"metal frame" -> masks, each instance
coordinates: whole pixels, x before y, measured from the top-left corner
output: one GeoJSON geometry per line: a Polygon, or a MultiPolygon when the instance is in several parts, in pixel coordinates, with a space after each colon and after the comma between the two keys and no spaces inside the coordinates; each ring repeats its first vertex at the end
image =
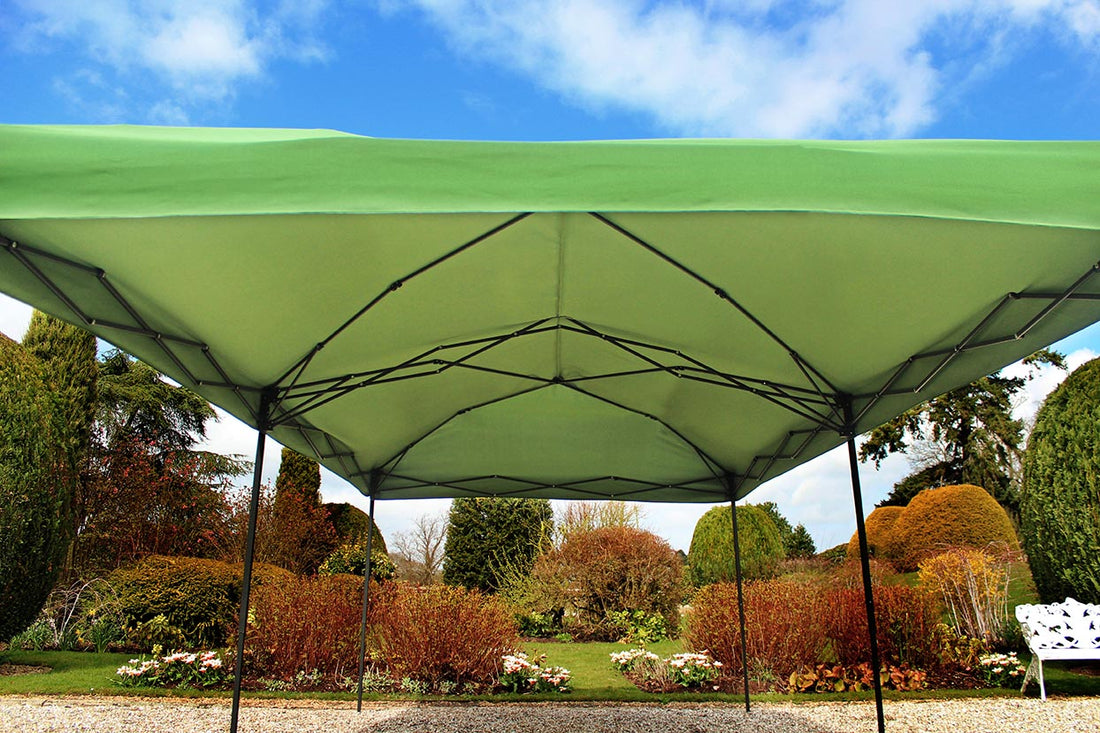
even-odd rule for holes
{"type": "MultiPolygon", "coordinates": [[[[781,384],[748,376],[725,373],[677,350],[608,333],[561,314],[541,319],[511,333],[439,345],[401,364],[314,381],[303,381],[313,357],[376,305],[412,279],[507,230],[532,214],[524,211],[416,269],[377,294],[291,366],[272,384],[262,388],[234,383],[207,345],[195,339],[154,330],[111,282],[104,270],[16,242],[0,234],[0,245],[84,325],[104,332],[121,331],[149,338],[190,384],[228,390],[241,401],[258,431],[238,635],[231,728],[236,733],[264,441],[269,430],[278,427],[297,429],[319,458],[339,460],[346,476],[368,477],[372,525],[375,499],[387,474],[394,476],[401,459],[424,435],[380,466],[362,469],[352,451],[342,449],[334,437],[301,420],[313,410],[354,391],[397,380],[429,377],[453,369],[480,369],[535,384],[534,390],[556,383],[652,419],[657,417],[581,389],[579,383],[657,373],[737,390],[756,396],[809,421],[814,427],[789,432],[771,453],[759,454],[739,472],[714,460],[670,425],[665,426],[694,448],[711,475],[681,485],[708,498],[731,501],[743,646],[744,618],[735,502],[768,478],[777,461],[797,460],[818,437],[834,432],[848,447],[873,667],[880,668],[855,440],[866,416],[885,397],[919,394],[962,353],[1021,339],[1059,306],[1068,301],[1097,301],[1100,294],[1078,292],[1100,269],[1096,262],[1062,293],[1014,292],[1006,294],[955,347],[913,354],[873,393],[850,395],[843,393],[817,368],[725,290],[603,214],[590,211],[590,216],[714,293],[787,353],[805,379],[805,385],[781,384]],[[645,364],[639,369],[567,379],[542,377],[489,368],[470,361],[507,341],[553,331],[568,332],[600,339],[645,364]],[[69,268],[96,281],[131,320],[129,324],[88,313],[55,282],[39,263],[69,268]],[[981,339],[990,324],[1014,303],[1025,299],[1048,302],[1012,335],[981,339]],[[707,486],[691,486],[716,479],[725,482],[725,496],[707,486]],[[321,436],[328,450],[320,450],[311,433],[321,436]],[[927,370],[916,369],[918,364],[932,362],[927,370]],[[443,352],[456,352],[458,356],[443,358],[443,352]]],[[[521,495],[542,489],[568,490],[585,497],[606,495],[584,491],[584,481],[559,485],[492,477],[517,483],[517,489],[497,494],[521,495]]],[[[649,492],[672,487],[627,478],[601,477],[633,486],[614,498],[643,498],[649,492]]],[[[471,477],[424,484],[476,495],[483,492],[461,485],[487,477],[471,477]]],[[[885,730],[878,674],[874,675],[878,729],[885,730]]],[[[434,429],[467,411],[532,391],[526,388],[456,413],[434,429]]],[[[359,708],[361,704],[365,626],[361,631],[359,708]]],[[[364,625],[369,601],[369,556],[364,584],[364,625]]],[[[747,663],[743,651],[746,703],[748,710],[747,663]]]]}
{"type": "Polygon", "coordinates": [[[730,497],[730,504],[734,542],[735,575],[737,592],[741,655],[745,707],[746,713],[750,712],[750,694],[747,655],[747,632],[743,592],[743,582],[739,535],[739,527],[736,508],[736,501],[730,497]]]}

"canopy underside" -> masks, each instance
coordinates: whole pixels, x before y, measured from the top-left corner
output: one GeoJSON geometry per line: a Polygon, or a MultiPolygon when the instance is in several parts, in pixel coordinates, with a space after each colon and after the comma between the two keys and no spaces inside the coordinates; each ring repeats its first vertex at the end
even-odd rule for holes
{"type": "Polygon", "coordinates": [[[380,141],[337,135],[284,140],[276,190],[264,150],[275,130],[193,144],[191,132],[141,130],[102,142],[100,130],[43,129],[36,155],[4,147],[27,130],[0,127],[0,198],[1,291],[96,332],[246,421],[381,498],[495,495],[709,502],[742,497],[756,486],[931,397],[970,382],[1100,319],[1098,145],[1035,143],[956,143],[962,161],[945,158],[943,142],[785,145],[707,142],[473,146],[469,144],[380,141]],[[230,176],[244,189],[210,204],[193,171],[202,160],[206,185],[230,176]],[[436,171],[450,161],[453,190],[426,176],[421,192],[407,180],[418,165],[436,171]],[[66,147],[83,134],[109,148],[98,154],[66,147]],[[603,207],[626,196],[607,181],[636,191],[633,206],[603,207]],[[372,189],[351,205],[345,194],[367,178],[372,189]],[[849,197],[847,211],[821,204],[849,197]],[[497,189],[506,206],[484,205],[497,189]],[[813,177],[823,194],[806,193],[813,177]]]}

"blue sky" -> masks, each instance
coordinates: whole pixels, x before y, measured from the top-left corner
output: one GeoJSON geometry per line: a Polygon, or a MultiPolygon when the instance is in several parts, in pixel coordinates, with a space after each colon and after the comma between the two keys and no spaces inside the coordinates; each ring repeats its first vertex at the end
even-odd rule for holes
{"type": "MultiPolygon", "coordinates": [[[[709,136],[722,137],[1095,139],[1100,118],[1100,0],[924,0],[908,3],[873,0],[713,0],[702,2],[647,0],[407,0],[0,0],[0,89],[4,98],[0,123],[118,123],[330,128],[379,137],[541,140],[709,136]]],[[[847,539],[853,528],[850,502],[836,500],[848,487],[844,455],[828,454],[759,490],[754,498],[776,500],[792,522],[804,522],[822,549],[847,539]]],[[[650,527],[686,550],[694,522],[706,507],[651,507],[650,527]]],[[[379,524],[388,533],[399,531],[420,512],[445,510],[445,502],[379,504],[379,524]]],[[[908,470],[903,457],[864,472],[868,509],[908,470]]],[[[213,430],[215,448],[251,454],[254,437],[227,419],[213,430]]],[[[1096,327],[1062,345],[1077,363],[1100,352],[1100,329],[1096,327]]],[[[0,331],[19,337],[27,310],[5,299],[0,302],[0,331]]],[[[1020,414],[1034,410],[1034,398],[1057,382],[1057,375],[1042,376],[1020,414]]],[[[324,491],[334,501],[352,497],[336,477],[326,477],[324,491]]]]}

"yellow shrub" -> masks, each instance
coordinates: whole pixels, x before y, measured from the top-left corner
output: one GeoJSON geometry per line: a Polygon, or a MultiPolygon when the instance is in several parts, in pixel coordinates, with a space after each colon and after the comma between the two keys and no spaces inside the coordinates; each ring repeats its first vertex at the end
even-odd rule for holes
{"type": "Polygon", "coordinates": [[[1004,509],[983,488],[965,484],[925,490],[917,494],[893,524],[891,554],[900,569],[908,571],[916,570],[921,560],[954,548],[991,549],[995,552],[1018,551],[1019,545],[1013,525],[1004,509]]]}
{"type": "Polygon", "coordinates": [[[983,550],[960,548],[923,560],[918,567],[921,587],[941,598],[950,614],[957,632],[966,636],[992,643],[1000,641],[1007,614],[1007,595],[1009,578],[1008,565],[983,550]]]}
{"type": "MultiPolygon", "coordinates": [[[[874,509],[866,518],[865,523],[869,551],[871,556],[881,559],[890,559],[891,546],[893,538],[893,528],[896,521],[903,511],[905,507],[891,506],[885,506],[874,509]]],[[[854,532],[847,546],[847,555],[849,559],[859,558],[858,534],[854,532]]]]}

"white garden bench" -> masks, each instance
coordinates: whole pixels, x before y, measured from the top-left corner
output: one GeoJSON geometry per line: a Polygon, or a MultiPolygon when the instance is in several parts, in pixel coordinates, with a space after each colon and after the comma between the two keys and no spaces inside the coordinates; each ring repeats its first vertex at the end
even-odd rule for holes
{"type": "Polygon", "coordinates": [[[1039,681],[1042,700],[1046,700],[1042,663],[1046,660],[1100,660],[1100,605],[1081,603],[1068,597],[1065,602],[1050,604],[1027,604],[1017,606],[1015,612],[1027,644],[1032,654],[1032,660],[1025,675],[1021,690],[1025,690],[1029,680],[1036,677],[1039,681]]]}

